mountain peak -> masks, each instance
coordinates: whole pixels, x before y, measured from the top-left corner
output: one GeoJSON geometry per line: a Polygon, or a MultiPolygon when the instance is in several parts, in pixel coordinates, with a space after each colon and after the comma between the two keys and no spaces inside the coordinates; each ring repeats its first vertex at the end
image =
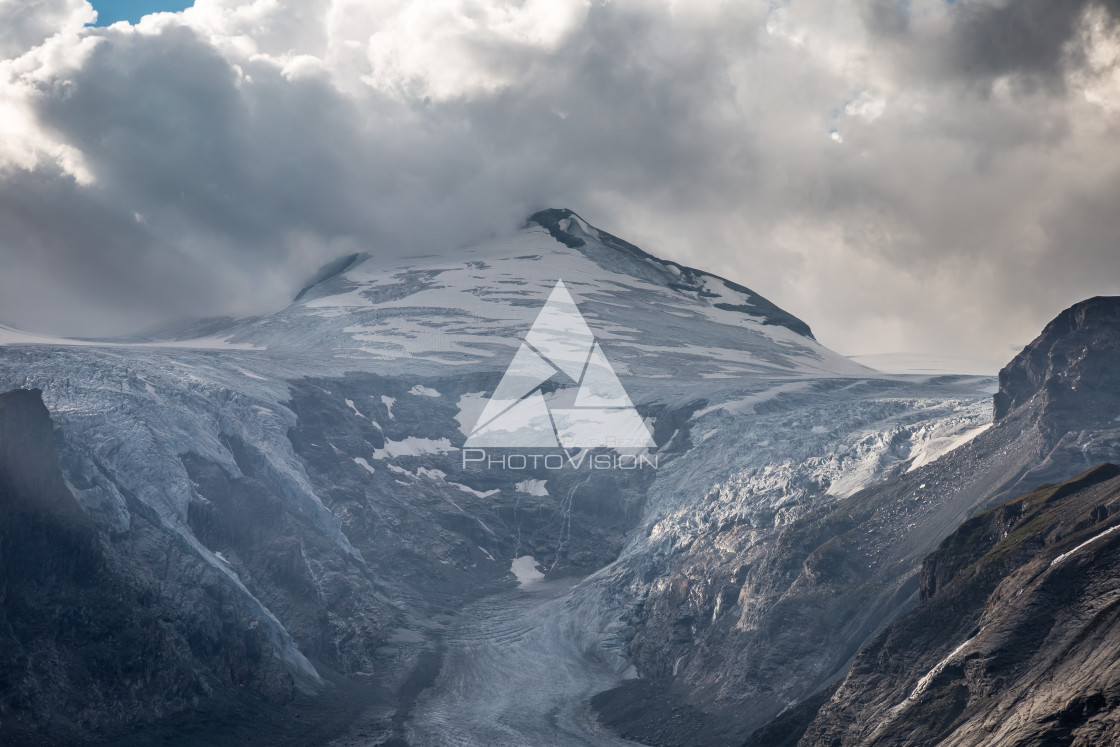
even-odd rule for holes
{"type": "Polygon", "coordinates": [[[998,422],[1016,409],[1033,400],[1052,416],[1071,422],[1076,421],[1084,428],[1103,419],[1110,421],[1120,413],[1120,297],[1097,296],[1078,303],[1063,311],[1046,326],[1041,334],[999,372],[999,390],[994,398],[994,416],[998,422]]]}
{"type": "Polygon", "coordinates": [[[546,230],[554,239],[568,247],[580,251],[609,272],[618,272],[665,285],[678,293],[710,300],[715,308],[743,313],[757,318],[761,324],[784,327],[807,338],[816,340],[808,324],[745,286],[707,272],[656,257],[634,245],[593,226],[573,211],[566,208],[551,208],[536,212],[527,220],[527,226],[537,225],[546,230]]]}

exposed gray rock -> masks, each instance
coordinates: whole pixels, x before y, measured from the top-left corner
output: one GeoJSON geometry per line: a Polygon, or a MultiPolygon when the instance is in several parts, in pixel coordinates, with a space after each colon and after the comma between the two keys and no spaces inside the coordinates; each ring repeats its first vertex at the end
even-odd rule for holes
{"type": "Polygon", "coordinates": [[[965,522],[926,559],[921,572],[921,603],[882,633],[859,654],[842,685],[817,714],[799,743],[805,747],[817,745],[1100,745],[1120,742],[1120,596],[1115,581],[1120,570],[1120,467],[1106,463],[1062,484],[1043,486],[965,522]]]}
{"type": "Polygon", "coordinates": [[[1000,389],[994,397],[995,419],[999,422],[1017,408],[1036,399],[1036,411],[1054,429],[1083,430],[1106,426],[1120,415],[1120,372],[1115,365],[1120,358],[1120,297],[1095,297],[1079,303],[1064,311],[1048,324],[1041,334],[1011,361],[999,374],[1000,389]]]}

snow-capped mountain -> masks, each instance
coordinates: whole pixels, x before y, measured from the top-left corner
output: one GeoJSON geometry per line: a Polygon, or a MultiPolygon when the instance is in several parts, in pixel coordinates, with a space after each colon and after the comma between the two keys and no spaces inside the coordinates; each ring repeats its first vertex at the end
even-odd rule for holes
{"type": "Polygon", "coordinates": [[[510,237],[458,250],[454,255],[412,259],[403,264],[355,254],[328,265],[289,307],[264,318],[200,324],[198,339],[190,340],[190,327],[176,329],[174,339],[148,339],[149,343],[266,351],[269,362],[282,359],[305,372],[327,373],[363,370],[428,373],[441,366],[494,370],[505,367],[556,283],[563,279],[599,340],[611,350],[612,363],[628,376],[631,384],[681,373],[690,381],[761,373],[862,374],[866,369],[816,343],[807,325],[746,288],[712,275],[658,259],[589,225],[571,211],[551,210],[535,214],[523,230],[510,237]]]}
{"type": "MultiPolygon", "coordinates": [[[[269,691],[274,703],[333,691],[362,712],[363,732],[428,744],[619,744],[589,720],[586,701],[632,676],[673,676],[689,663],[685,643],[639,649],[634,637],[634,607],[655,588],[667,600],[717,600],[714,616],[735,600],[720,590],[737,579],[733,558],[743,541],[766,543],[794,521],[878,481],[920,468],[967,443],[990,423],[991,379],[957,376],[886,376],[820,346],[805,323],[737,283],[654,257],[561,209],[535,214],[518,234],[447,254],[401,262],[354,254],[326,267],[288,306],[268,316],[189,323],[125,341],[57,340],[0,329],[0,390],[39,389],[52,418],[62,475],[82,510],[116,553],[123,574],[153,589],[155,607],[178,610],[178,630],[210,608],[191,585],[194,578],[255,625],[292,680],[269,691]],[[560,278],[653,438],[657,470],[483,469],[461,461],[463,443],[560,278]],[[669,558],[724,556],[710,580],[676,587],[669,558]],[[574,579],[613,564],[580,585],[574,579]]],[[[94,735],[165,720],[185,708],[215,708],[216,694],[203,692],[188,705],[180,697],[128,711],[75,695],[85,732],[94,735]]],[[[230,661],[229,672],[253,672],[264,666],[245,653],[230,661]]],[[[343,716],[317,711],[323,734],[342,728],[343,716]]],[[[0,720],[50,732],[49,723],[18,715],[0,720]]],[[[214,666],[193,649],[181,655],[197,669],[214,666]]],[[[220,648],[239,633],[231,627],[205,645],[220,648]]]]}

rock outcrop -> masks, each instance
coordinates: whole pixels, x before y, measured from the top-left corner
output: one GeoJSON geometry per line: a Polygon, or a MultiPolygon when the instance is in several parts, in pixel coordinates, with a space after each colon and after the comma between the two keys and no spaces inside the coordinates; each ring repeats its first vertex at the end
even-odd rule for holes
{"type": "Polygon", "coordinates": [[[999,372],[999,390],[994,397],[994,411],[996,422],[1005,419],[1012,411],[1034,400],[1040,417],[1052,428],[1070,430],[1097,427],[1115,420],[1120,413],[1120,370],[1116,367],[1120,356],[1120,297],[1094,297],[1066,309],[1047,325],[1041,334],[999,372]]]}
{"type": "Polygon", "coordinates": [[[107,739],[135,725],[184,714],[207,713],[218,720],[249,698],[275,703],[277,711],[293,698],[295,682],[274,655],[258,623],[234,605],[223,585],[199,561],[137,514],[127,529],[111,537],[91,523],[74,498],[59,469],[51,419],[38,390],[16,390],[0,395],[0,743],[63,744],[107,739]],[[151,569],[165,565],[176,570],[157,580],[151,569]]]}
{"type": "Polygon", "coordinates": [[[1104,463],[1069,481],[1041,487],[966,521],[925,560],[921,574],[921,604],[891,625],[859,654],[845,680],[819,712],[800,740],[802,747],[849,745],[912,745],[1051,744],[1095,746],[1120,742],[1120,595],[1115,582],[1120,566],[1120,467],[1104,463]]]}

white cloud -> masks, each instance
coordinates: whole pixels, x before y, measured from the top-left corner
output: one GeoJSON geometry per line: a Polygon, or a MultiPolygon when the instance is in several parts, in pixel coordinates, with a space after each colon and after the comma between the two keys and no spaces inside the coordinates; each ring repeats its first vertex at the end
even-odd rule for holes
{"type": "Polygon", "coordinates": [[[35,102],[44,81],[54,81],[58,85],[65,85],[65,74],[79,67],[97,42],[96,38],[82,38],[80,32],[84,24],[95,20],[95,14],[87,3],[77,0],[33,0],[0,0],[0,43],[0,174],[9,169],[32,170],[43,164],[57,167],[83,185],[91,184],[92,177],[79,150],[42,127],[35,112],[35,102]]]}
{"type": "Polygon", "coordinates": [[[55,34],[71,34],[79,30],[87,23],[92,23],[97,15],[85,0],[0,0],[0,44],[0,59],[14,58],[39,45],[55,34]]]}

